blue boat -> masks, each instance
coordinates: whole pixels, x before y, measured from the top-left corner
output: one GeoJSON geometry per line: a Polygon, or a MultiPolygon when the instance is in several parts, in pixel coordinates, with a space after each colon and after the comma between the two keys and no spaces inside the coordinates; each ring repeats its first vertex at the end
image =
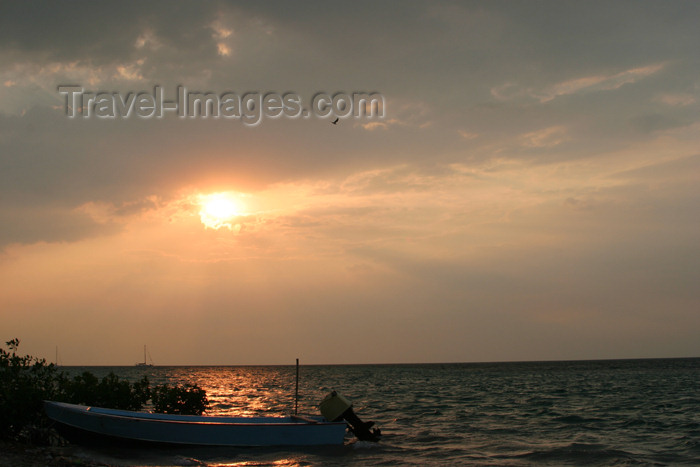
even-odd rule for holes
{"type": "Polygon", "coordinates": [[[343,444],[347,426],[345,420],[331,421],[319,416],[254,417],[198,416],[161,414],[109,409],[49,401],[44,401],[45,413],[58,424],[59,431],[73,433],[73,438],[84,439],[96,437],[120,441],[153,443],[177,445],[216,446],[292,446],[335,445],[343,444]]]}

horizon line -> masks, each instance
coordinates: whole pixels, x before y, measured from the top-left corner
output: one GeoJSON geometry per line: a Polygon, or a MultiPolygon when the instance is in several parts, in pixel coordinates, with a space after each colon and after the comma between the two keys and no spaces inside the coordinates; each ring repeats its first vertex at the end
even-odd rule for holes
{"type": "MultiPolygon", "coordinates": [[[[686,356],[684,357],[636,357],[581,359],[541,360],[465,361],[423,362],[405,362],[399,363],[395,362],[371,363],[299,363],[299,366],[311,367],[316,366],[408,366],[451,365],[473,365],[506,364],[551,363],[576,363],[597,362],[671,360],[687,360],[700,359],[700,356],[686,356]]],[[[165,368],[188,367],[295,367],[296,363],[281,364],[276,364],[154,364],[143,368],[165,368]]],[[[62,368],[73,367],[116,368],[139,368],[134,364],[64,364],[58,365],[54,362],[47,362],[62,368]]]]}

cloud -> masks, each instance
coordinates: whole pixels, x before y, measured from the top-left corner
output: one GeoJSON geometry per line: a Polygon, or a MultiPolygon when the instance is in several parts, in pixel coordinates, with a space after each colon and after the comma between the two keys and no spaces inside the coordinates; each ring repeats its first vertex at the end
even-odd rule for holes
{"type": "Polygon", "coordinates": [[[658,73],[666,68],[666,63],[660,63],[634,68],[612,74],[598,74],[571,79],[538,89],[534,87],[528,88],[511,82],[490,88],[490,94],[498,100],[507,101],[507,100],[528,98],[533,99],[542,103],[546,103],[563,96],[575,95],[616,90],[627,84],[632,84],[658,73]]]}
{"type": "Polygon", "coordinates": [[[36,8],[37,3],[30,1],[8,5],[0,21],[0,45],[7,51],[17,51],[28,61],[64,62],[70,61],[99,66],[109,63],[134,59],[134,55],[146,49],[172,48],[178,50],[185,56],[191,57],[194,50],[215,52],[214,40],[208,26],[216,22],[218,6],[213,4],[196,6],[180,1],[176,7],[167,2],[154,2],[146,6],[133,2],[127,2],[106,12],[102,5],[95,5],[88,1],[77,2],[69,7],[51,4],[36,8]],[[82,34],[74,34],[79,30],[82,34]]]}
{"type": "Polygon", "coordinates": [[[670,94],[663,94],[656,97],[655,100],[669,106],[679,106],[683,107],[692,105],[698,102],[693,94],[687,93],[672,93],[670,94]]]}
{"type": "Polygon", "coordinates": [[[471,140],[475,139],[479,137],[479,134],[463,130],[457,130],[458,133],[463,139],[467,140],[471,140]]]}
{"type": "Polygon", "coordinates": [[[589,210],[593,208],[593,204],[590,200],[573,197],[569,197],[564,200],[564,205],[574,210],[589,210]]]}
{"type": "Polygon", "coordinates": [[[659,131],[663,131],[684,126],[687,124],[673,117],[659,113],[654,114],[651,114],[639,116],[630,119],[630,123],[634,128],[643,133],[650,133],[659,131]]]}
{"type": "Polygon", "coordinates": [[[14,244],[21,244],[78,242],[86,239],[115,234],[120,228],[117,224],[96,222],[92,217],[78,209],[65,209],[41,206],[42,207],[0,208],[0,224],[4,226],[0,231],[0,253],[6,246],[14,244]]]}
{"type": "Polygon", "coordinates": [[[632,180],[636,182],[643,181],[656,184],[663,183],[671,184],[676,183],[700,183],[700,154],[681,156],[672,157],[664,160],[656,161],[636,167],[613,173],[611,177],[621,178],[627,180],[632,180]]]}
{"type": "Polygon", "coordinates": [[[432,109],[430,103],[424,101],[409,99],[392,99],[384,95],[385,101],[385,107],[378,110],[385,117],[378,121],[372,121],[365,123],[360,123],[361,127],[366,130],[371,131],[378,129],[386,130],[392,127],[396,127],[417,128],[422,129],[429,128],[433,123],[432,109]]]}
{"type": "Polygon", "coordinates": [[[565,127],[561,126],[554,126],[521,135],[519,139],[522,145],[529,148],[551,148],[561,144],[567,140],[567,131],[565,127]]]}
{"type": "Polygon", "coordinates": [[[395,119],[390,119],[386,121],[374,121],[360,124],[362,128],[369,131],[373,131],[379,129],[383,130],[387,130],[390,125],[400,124],[399,120],[395,119]]]}
{"type": "Polygon", "coordinates": [[[496,99],[501,101],[505,101],[524,97],[529,95],[528,91],[522,87],[515,83],[510,82],[490,88],[490,94],[496,99]]]}
{"type": "Polygon", "coordinates": [[[226,24],[223,19],[219,18],[210,25],[210,27],[213,31],[213,37],[216,42],[217,48],[219,55],[226,57],[230,57],[233,51],[234,30],[226,24]]]}
{"type": "Polygon", "coordinates": [[[615,90],[627,84],[631,84],[659,72],[665,68],[665,64],[652,64],[646,66],[630,69],[611,75],[596,75],[578,78],[559,83],[539,91],[534,91],[532,96],[539,99],[540,102],[548,102],[558,97],[587,92],[595,92],[615,90]]]}

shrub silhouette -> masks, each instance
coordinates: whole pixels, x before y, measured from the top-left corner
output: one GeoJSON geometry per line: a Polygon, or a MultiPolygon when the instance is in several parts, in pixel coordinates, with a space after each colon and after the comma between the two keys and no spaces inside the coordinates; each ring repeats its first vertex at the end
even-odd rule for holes
{"type": "Polygon", "coordinates": [[[60,379],[58,396],[62,401],[86,405],[125,410],[140,410],[150,397],[150,388],[147,376],[133,384],[125,380],[121,380],[112,371],[100,381],[91,373],[86,371],[70,380],[65,378],[60,379]]]}
{"type": "Polygon", "coordinates": [[[43,400],[50,400],[125,410],[141,410],[151,397],[156,412],[166,413],[200,415],[208,408],[208,400],[204,390],[193,384],[169,386],[161,385],[151,388],[147,376],[134,383],[120,379],[112,371],[101,380],[91,373],[87,371],[70,379],[64,372],[59,372],[55,365],[29,355],[21,356],[17,353],[20,341],[15,338],[6,343],[8,350],[0,348],[0,438],[16,437],[24,431],[31,431],[32,427],[47,426],[47,420],[43,411],[43,400]]]}
{"type": "Polygon", "coordinates": [[[167,385],[157,386],[152,392],[152,399],[154,406],[154,411],[160,413],[191,415],[200,415],[205,411],[208,406],[208,402],[206,392],[197,386],[192,384],[187,384],[184,386],[179,386],[171,387],[167,385]]]}
{"type": "Polygon", "coordinates": [[[47,364],[45,360],[29,356],[21,356],[16,353],[20,343],[19,339],[12,339],[6,343],[9,351],[0,348],[0,438],[18,434],[26,426],[37,422],[43,409],[43,399],[54,397],[57,391],[57,372],[54,364],[47,364]]]}

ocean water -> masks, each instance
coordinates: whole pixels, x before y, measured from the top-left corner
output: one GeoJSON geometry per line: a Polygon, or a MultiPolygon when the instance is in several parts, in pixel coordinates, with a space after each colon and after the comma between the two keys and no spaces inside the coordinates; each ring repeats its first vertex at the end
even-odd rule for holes
{"type": "MultiPolygon", "coordinates": [[[[210,465],[214,466],[375,465],[491,465],[517,466],[538,465],[700,465],[700,359],[658,359],[646,360],[462,364],[300,366],[299,412],[318,413],[317,404],[333,388],[351,400],[361,420],[374,420],[384,435],[379,443],[359,442],[347,435],[344,446],[301,448],[236,448],[130,449],[90,446],[74,448],[74,455],[114,465],[210,465]]],[[[70,374],[88,370],[100,376],[113,370],[119,377],[135,380],[147,374],[153,384],[194,382],[207,391],[211,405],[208,414],[253,415],[281,415],[292,412],[294,405],[295,369],[293,365],[260,367],[69,367],[70,374]]]]}

